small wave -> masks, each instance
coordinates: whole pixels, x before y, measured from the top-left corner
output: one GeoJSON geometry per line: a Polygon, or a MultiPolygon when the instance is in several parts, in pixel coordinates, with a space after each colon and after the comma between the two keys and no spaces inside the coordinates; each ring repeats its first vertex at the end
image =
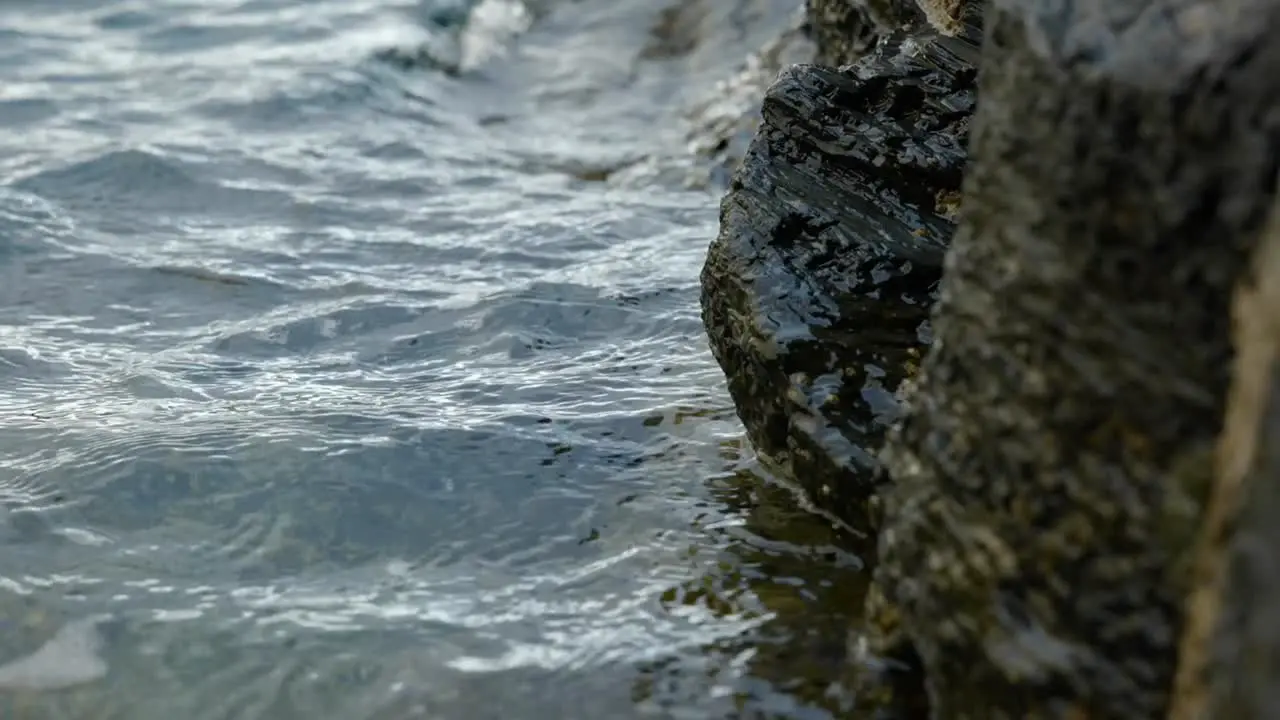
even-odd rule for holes
{"type": "Polygon", "coordinates": [[[178,160],[145,150],[115,150],[61,168],[42,171],[19,180],[14,187],[57,202],[67,208],[132,214],[149,212],[207,214],[229,214],[277,212],[292,202],[285,194],[271,191],[238,189],[200,179],[195,169],[178,160]]]}
{"type": "MultiPolygon", "coordinates": [[[[66,501],[67,497],[64,491],[49,483],[27,477],[0,477],[0,507],[35,509],[44,509],[56,506],[66,501]]],[[[6,466],[27,465],[22,459],[7,459],[6,466]]]]}
{"type": "MultiPolygon", "coordinates": [[[[7,10],[0,65],[13,71],[0,118],[24,129],[1,141],[0,236],[0,501],[0,600],[68,619],[102,613],[113,621],[4,640],[0,692],[26,688],[32,714],[143,718],[296,717],[632,716],[646,665],[677,667],[684,708],[706,709],[703,679],[716,669],[716,692],[742,689],[715,650],[736,653],[767,619],[760,582],[795,579],[767,513],[750,515],[765,486],[726,476],[742,438],[699,321],[697,273],[716,222],[714,198],[637,177],[629,162],[681,152],[683,103],[707,78],[740,61],[784,6],[764,0],[689,0],[700,7],[659,29],[665,44],[655,51],[649,31],[671,0],[369,0],[186,2],[70,0],[7,10]],[[420,46],[449,73],[404,70],[374,56],[385,47],[411,58],[420,46]],[[31,651],[48,638],[73,672],[54,678],[31,651]],[[108,680],[67,693],[38,693],[108,673],[108,680]]],[[[814,562],[812,575],[783,606],[811,609],[803,594],[831,580],[832,566],[814,562]]]]}
{"type": "Polygon", "coordinates": [[[404,69],[431,69],[455,76],[467,74],[500,57],[516,37],[528,30],[535,17],[529,6],[520,0],[462,0],[430,4],[425,21],[430,34],[427,40],[411,50],[393,48],[380,51],[377,58],[404,69]]]}

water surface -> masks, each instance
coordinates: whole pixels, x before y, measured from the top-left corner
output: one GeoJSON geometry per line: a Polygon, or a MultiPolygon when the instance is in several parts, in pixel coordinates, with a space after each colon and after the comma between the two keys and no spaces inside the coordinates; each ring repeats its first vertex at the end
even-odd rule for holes
{"type": "Polygon", "coordinates": [[[788,22],[786,3],[581,0],[452,2],[380,0],[54,0],[0,3],[0,679],[0,716],[30,718],[344,718],[832,717],[848,701],[838,682],[861,577],[843,534],[805,511],[752,463],[699,323],[697,274],[716,225],[716,195],[669,180],[686,174],[682,113],[788,22]]]}

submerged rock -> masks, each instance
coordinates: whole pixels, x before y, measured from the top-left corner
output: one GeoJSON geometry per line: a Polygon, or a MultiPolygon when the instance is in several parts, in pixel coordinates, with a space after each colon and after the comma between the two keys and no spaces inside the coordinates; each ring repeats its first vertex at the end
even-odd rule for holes
{"type": "Polygon", "coordinates": [[[899,387],[912,372],[929,337],[928,317],[956,207],[975,77],[967,51],[978,31],[972,27],[970,36],[929,42],[901,32],[883,36],[856,63],[842,70],[805,64],[785,69],[763,99],[762,123],[721,205],[721,227],[703,269],[703,314],[714,354],[727,376],[729,389],[754,445],[765,458],[785,468],[819,506],[859,525],[878,480],[874,451],[885,426],[897,416],[899,387]]]}

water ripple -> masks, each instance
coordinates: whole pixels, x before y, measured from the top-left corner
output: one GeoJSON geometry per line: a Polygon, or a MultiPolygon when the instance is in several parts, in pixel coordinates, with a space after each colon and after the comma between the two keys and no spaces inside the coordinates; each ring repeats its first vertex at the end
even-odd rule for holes
{"type": "Polygon", "coordinates": [[[730,716],[741,703],[831,709],[830,693],[799,694],[758,643],[778,635],[808,636],[784,618],[806,617],[831,643],[846,630],[833,612],[862,581],[838,531],[804,513],[751,463],[700,327],[697,273],[717,220],[714,197],[659,185],[628,187],[608,181],[609,169],[676,149],[685,98],[720,79],[790,14],[758,0],[735,0],[706,18],[741,26],[689,58],[648,58],[643,49],[666,0],[633,3],[491,0],[216,0],[55,0],[0,7],[0,126],[0,246],[0,694],[33,717],[154,718],[301,718],[730,716]]]}

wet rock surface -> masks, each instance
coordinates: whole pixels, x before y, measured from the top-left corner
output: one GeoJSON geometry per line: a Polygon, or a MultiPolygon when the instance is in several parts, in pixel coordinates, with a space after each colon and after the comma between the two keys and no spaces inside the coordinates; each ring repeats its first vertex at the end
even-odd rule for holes
{"type": "Polygon", "coordinates": [[[785,69],[763,99],[762,123],[721,205],[721,231],[711,247],[703,273],[703,312],[713,351],[726,374],[731,394],[757,450],[796,479],[818,506],[860,526],[878,479],[874,453],[885,426],[897,416],[899,387],[912,372],[929,337],[928,310],[935,296],[943,252],[952,227],[973,100],[974,73],[960,49],[973,38],[931,43],[898,32],[878,38],[866,54],[845,70],[802,64],[785,69]]]}

